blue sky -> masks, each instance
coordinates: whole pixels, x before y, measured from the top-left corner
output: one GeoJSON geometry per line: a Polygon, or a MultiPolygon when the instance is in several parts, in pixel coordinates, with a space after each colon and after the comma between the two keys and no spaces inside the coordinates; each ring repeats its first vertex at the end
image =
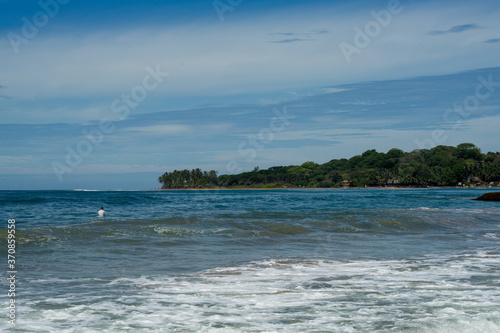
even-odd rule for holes
{"type": "Polygon", "coordinates": [[[248,1],[85,1],[69,0],[21,1],[1,0],[0,5],[0,189],[148,189],[158,187],[157,179],[163,172],[187,168],[215,169],[222,174],[280,165],[300,164],[308,160],[323,163],[335,158],[347,158],[370,149],[385,151],[395,147],[408,151],[443,144],[475,143],[484,151],[499,151],[498,132],[500,124],[500,4],[496,1],[248,1]]]}

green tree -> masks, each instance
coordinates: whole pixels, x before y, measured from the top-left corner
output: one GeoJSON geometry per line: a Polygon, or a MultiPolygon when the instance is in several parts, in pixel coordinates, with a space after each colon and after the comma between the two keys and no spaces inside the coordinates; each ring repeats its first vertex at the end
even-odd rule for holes
{"type": "Polygon", "coordinates": [[[457,157],[461,159],[467,160],[470,159],[474,160],[479,161],[482,159],[482,155],[480,149],[475,146],[474,144],[470,143],[462,143],[457,146],[457,157]]]}

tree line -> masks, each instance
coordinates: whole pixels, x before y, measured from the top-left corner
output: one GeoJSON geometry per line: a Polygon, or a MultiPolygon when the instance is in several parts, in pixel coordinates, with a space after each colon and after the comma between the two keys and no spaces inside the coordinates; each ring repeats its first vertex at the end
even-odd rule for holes
{"type": "Polygon", "coordinates": [[[167,172],[159,177],[158,181],[163,184],[162,189],[184,188],[198,188],[211,187],[217,185],[217,172],[213,170],[207,172],[197,168],[198,169],[186,170],[175,170],[172,172],[167,172]]]}
{"type": "Polygon", "coordinates": [[[277,166],[262,170],[257,167],[252,171],[238,174],[217,176],[217,171],[202,172],[201,169],[177,171],[165,174],[158,179],[165,189],[172,188],[229,187],[237,188],[242,187],[262,188],[285,187],[330,188],[349,186],[357,187],[368,186],[456,186],[460,183],[465,185],[495,182],[500,182],[500,152],[483,154],[480,149],[471,143],[464,143],[455,147],[442,145],[431,149],[415,150],[411,152],[407,152],[394,148],[385,153],[378,152],[374,149],[365,151],[363,154],[354,156],[349,159],[335,159],[323,164],[308,161],[298,166],[277,166]]]}

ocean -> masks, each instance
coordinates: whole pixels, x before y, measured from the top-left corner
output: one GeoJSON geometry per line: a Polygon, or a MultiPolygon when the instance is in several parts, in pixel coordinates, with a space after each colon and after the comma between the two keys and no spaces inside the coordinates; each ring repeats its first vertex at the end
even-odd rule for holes
{"type": "Polygon", "coordinates": [[[4,279],[0,285],[3,302],[0,331],[25,332],[416,332],[500,332],[500,203],[471,200],[489,191],[485,189],[349,189],[342,190],[121,191],[0,191],[0,202],[3,219],[0,232],[4,279]],[[15,248],[8,240],[11,224],[15,224],[15,248]],[[97,213],[102,205],[108,217],[98,218],[97,213]],[[15,257],[13,266],[8,267],[8,253],[15,257]],[[15,295],[7,296],[14,283],[15,295]]]}

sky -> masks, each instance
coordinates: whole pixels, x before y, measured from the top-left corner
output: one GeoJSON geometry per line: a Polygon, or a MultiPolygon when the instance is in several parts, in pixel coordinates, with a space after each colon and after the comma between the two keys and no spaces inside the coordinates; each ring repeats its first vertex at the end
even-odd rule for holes
{"type": "Polygon", "coordinates": [[[157,178],[165,172],[183,169],[215,170],[221,175],[280,165],[297,165],[309,161],[324,163],[332,159],[349,158],[370,149],[385,152],[394,147],[407,151],[472,142],[484,152],[499,151],[498,136],[500,124],[500,4],[497,0],[461,1],[402,1],[235,0],[152,1],[0,0],[0,190],[85,189],[151,189],[160,187],[157,178]]]}

